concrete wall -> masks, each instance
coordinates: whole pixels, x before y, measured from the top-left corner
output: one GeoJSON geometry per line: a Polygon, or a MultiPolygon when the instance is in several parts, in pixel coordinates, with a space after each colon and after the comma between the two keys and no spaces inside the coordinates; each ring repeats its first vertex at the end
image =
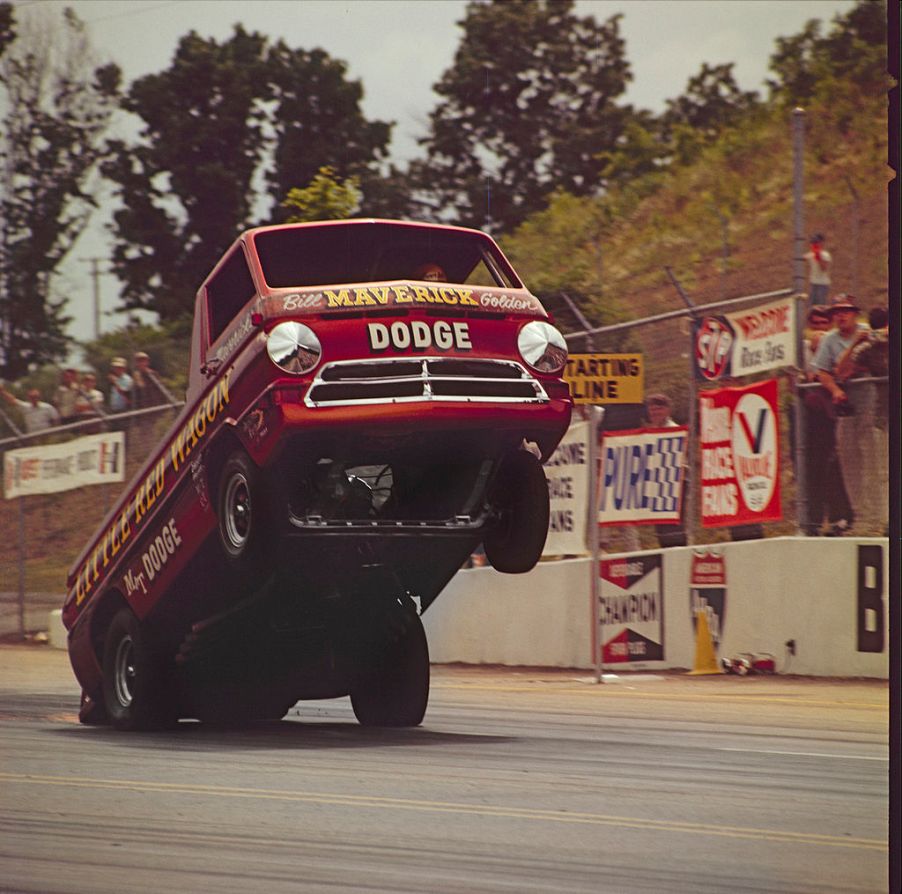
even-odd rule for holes
{"type": "MultiPolygon", "coordinates": [[[[890,604],[888,539],[882,538],[775,538],[757,541],[718,544],[713,550],[722,560],[726,576],[724,608],[719,619],[721,640],[716,646],[719,658],[746,652],[774,654],[779,671],[806,675],[889,678],[889,611],[899,611],[898,597],[890,604]],[[858,567],[864,545],[882,561],[882,576],[858,567]],[[797,654],[789,657],[784,644],[794,639],[797,654]],[[860,651],[860,627],[865,633],[863,646],[880,651],[860,651]]],[[[594,668],[590,559],[543,562],[527,575],[503,575],[488,567],[460,571],[424,616],[432,662],[594,668]]],[[[605,664],[606,671],[694,667],[696,644],[691,603],[693,556],[703,548],[684,547],[629,555],[661,555],[661,599],[663,606],[664,660],[605,664]]],[[[50,616],[50,645],[65,649],[65,634],[57,611],[50,616]]],[[[609,638],[602,627],[601,640],[609,638]]]]}
{"type": "MultiPolygon", "coordinates": [[[[744,652],[773,653],[780,671],[809,675],[889,678],[889,550],[886,538],[799,538],[791,537],[715,545],[726,572],[725,599],[717,656],[728,657],[744,652]],[[877,561],[882,560],[882,574],[859,569],[860,546],[876,547],[877,561]],[[859,651],[859,625],[866,631],[864,648],[877,648],[882,637],[882,651],[859,651]],[[784,643],[794,639],[797,653],[789,657],[784,643]],[[859,592],[880,585],[880,592],[859,592]]],[[[590,559],[544,562],[527,575],[502,575],[487,567],[461,571],[424,616],[433,661],[593,668],[590,559]]],[[[658,551],[662,558],[664,660],[607,664],[609,670],[693,668],[696,644],[691,603],[693,554],[703,548],[684,547],[658,551]]]]}

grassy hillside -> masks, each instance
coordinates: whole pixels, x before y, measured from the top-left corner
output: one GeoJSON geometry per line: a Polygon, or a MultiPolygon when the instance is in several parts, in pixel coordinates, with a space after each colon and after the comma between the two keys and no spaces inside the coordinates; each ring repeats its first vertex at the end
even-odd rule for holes
{"type": "MultiPolygon", "coordinates": [[[[555,295],[562,288],[580,297],[583,310],[594,324],[639,318],[683,306],[663,267],[669,266],[696,304],[793,286],[792,114],[789,108],[765,109],[700,153],[696,162],[657,174],[599,200],[556,197],[548,211],[528,222],[503,245],[524,277],[556,309],[565,330],[579,326],[555,295]]],[[[887,120],[885,103],[838,84],[836,93],[806,110],[804,193],[805,233],[823,232],[834,258],[833,290],[853,292],[865,307],[887,302],[887,120]]]]}

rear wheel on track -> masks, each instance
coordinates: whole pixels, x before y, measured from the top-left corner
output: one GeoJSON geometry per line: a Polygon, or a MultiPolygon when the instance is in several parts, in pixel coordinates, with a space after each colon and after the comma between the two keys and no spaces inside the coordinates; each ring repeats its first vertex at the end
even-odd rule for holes
{"type": "Polygon", "coordinates": [[[412,610],[407,613],[405,628],[398,636],[375,651],[362,669],[351,692],[352,707],[359,722],[365,726],[390,727],[414,727],[422,722],[428,702],[430,671],[428,645],[422,623],[418,615],[412,610]]]}
{"type": "Polygon", "coordinates": [[[169,682],[169,669],[162,652],[149,633],[129,608],[125,606],[114,616],[106,635],[103,659],[103,697],[107,715],[114,728],[126,730],[148,730],[169,728],[177,721],[177,715],[169,682]]]}

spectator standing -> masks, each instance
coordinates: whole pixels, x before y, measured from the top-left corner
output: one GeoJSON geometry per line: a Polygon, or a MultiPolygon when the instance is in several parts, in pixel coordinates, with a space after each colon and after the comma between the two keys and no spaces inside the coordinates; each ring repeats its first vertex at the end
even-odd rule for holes
{"type": "MultiPolygon", "coordinates": [[[[679,425],[671,417],[672,407],[670,399],[665,393],[649,394],[645,402],[647,428],[675,428],[679,425]]],[[[656,524],[655,528],[660,547],[683,546],[687,545],[687,539],[682,518],[679,522],[664,524],[656,524]]],[[[683,467],[683,494],[688,484],[686,477],[686,468],[683,467]]]]}
{"type": "Polygon", "coordinates": [[[75,421],[77,416],[76,407],[79,392],[78,373],[74,368],[65,368],[62,373],[60,382],[54,393],[53,402],[59,414],[62,423],[66,424],[75,421]]]}
{"type": "Polygon", "coordinates": [[[0,394],[10,404],[18,407],[22,415],[26,433],[30,434],[50,428],[58,424],[60,420],[59,413],[53,405],[40,399],[40,392],[34,387],[27,392],[27,401],[19,400],[0,383],[0,394]]]}
{"type": "MultiPolygon", "coordinates": [[[[863,488],[871,510],[874,514],[872,521],[886,533],[889,516],[889,503],[888,382],[857,382],[849,387],[861,390],[862,397],[855,400],[861,407],[857,430],[862,442],[862,451],[867,462],[868,473],[863,476],[863,488]]],[[[889,373],[888,356],[889,341],[888,324],[888,310],[884,305],[870,309],[868,320],[871,331],[859,331],[851,347],[841,354],[836,365],[837,376],[844,378],[886,379],[889,373]]]]}
{"type": "Polygon", "coordinates": [[[830,253],[825,247],[825,238],[823,234],[817,233],[810,236],[810,247],[803,257],[809,265],[809,307],[826,302],[831,283],[830,269],[832,264],[832,257],[830,253]]]}
{"type": "Polygon", "coordinates": [[[888,377],[888,348],[889,344],[888,321],[888,309],[882,305],[871,309],[868,320],[869,330],[859,330],[851,347],[841,354],[837,362],[837,375],[843,378],[854,377],[888,377]]]}
{"type": "MultiPolygon", "coordinates": [[[[845,295],[830,305],[831,316],[835,327],[822,338],[813,361],[818,379],[823,387],[811,396],[812,405],[816,412],[832,421],[835,428],[835,451],[852,510],[845,518],[829,519],[833,524],[831,534],[841,535],[851,527],[855,516],[868,516],[872,511],[868,470],[873,460],[874,389],[848,384],[848,376],[842,376],[838,370],[839,358],[859,340],[859,333],[869,331],[858,319],[859,310],[855,296],[845,295]]],[[[823,485],[813,474],[810,479],[809,496],[823,485]]],[[[818,426],[827,427],[823,420],[814,418],[815,431],[809,439],[813,444],[818,436],[818,426]]]]}
{"type": "Polygon", "coordinates": [[[803,364],[804,380],[809,381],[818,381],[813,361],[821,340],[827,332],[829,332],[833,325],[830,310],[826,305],[815,305],[809,310],[807,322],[808,334],[803,342],[803,364]]]}
{"type": "Polygon", "coordinates": [[[104,415],[104,395],[96,386],[96,375],[92,372],[85,372],[81,376],[76,404],[76,412],[80,417],[99,415],[104,415]]]}
{"type": "Polygon", "coordinates": [[[835,410],[828,391],[822,387],[805,391],[804,402],[807,451],[806,457],[808,510],[808,519],[804,531],[807,536],[819,536],[825,516],[829,525],[828,536],[838,536],[849,531],[854,521],[854,514],[847,490],[837,451],[835,410]]]}
{"type": "Polygon", "coordinates": [[[129,410],[131,406],[132,394],[134,383],[132,378],[127,371],[127,363],[123,357],[113,357],[108,378],[110,384],[109,405],[112,413],[120,413],[129,410]]]}
{"type": "Polygon", "coordinates": [[[132,376],[134,381],[133,394],[133,405],[135,409],[157,406],[171,401],[161,384],[157,373],[150,365],[150,357],[146,352],[138,351],[133,356],[133,369],[132,376]]]}

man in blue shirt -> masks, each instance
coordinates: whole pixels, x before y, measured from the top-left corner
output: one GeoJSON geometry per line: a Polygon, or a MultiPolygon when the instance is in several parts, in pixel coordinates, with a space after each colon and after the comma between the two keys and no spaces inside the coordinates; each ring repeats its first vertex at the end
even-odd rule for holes
{"type": "MultiPolygon", "coordinates": [[[[809,440],[815,453],[821,447],[816,442],[817,438],[825,439],[830,448],[835,444],[838,470],[826,474],[840,475],[846,487],[853,514],[843,512],[844,518],[837,519],[830,515],[834,534],[843,534],[850,529],[854,515],[869,522],[874,522],[869,471],[875,460],[874,427],[874,390],[871,384],[849,384],[837,371],[838,361],[868,327],[858,320],[860,309],[853,295],[840,295],[828,307],[835,327],[821,339],[813,363],[816,375],[832,402],[823,409],[829,415],[832,408],[835,433],[831,434],[817,429],[809,440]]],[[[810,493],[813,488],[827,486],[812,474],[810,493]]]]}
{"type": "Polygon", "coordinates": [[[124,412],[131,408],[131,397],[133,386],[133,378],[128,374],[126,360],[121,357],[115,357],[111,362],[111,366],[108,378],[110,383],[110,409],[112,413],[124,412]]]}

